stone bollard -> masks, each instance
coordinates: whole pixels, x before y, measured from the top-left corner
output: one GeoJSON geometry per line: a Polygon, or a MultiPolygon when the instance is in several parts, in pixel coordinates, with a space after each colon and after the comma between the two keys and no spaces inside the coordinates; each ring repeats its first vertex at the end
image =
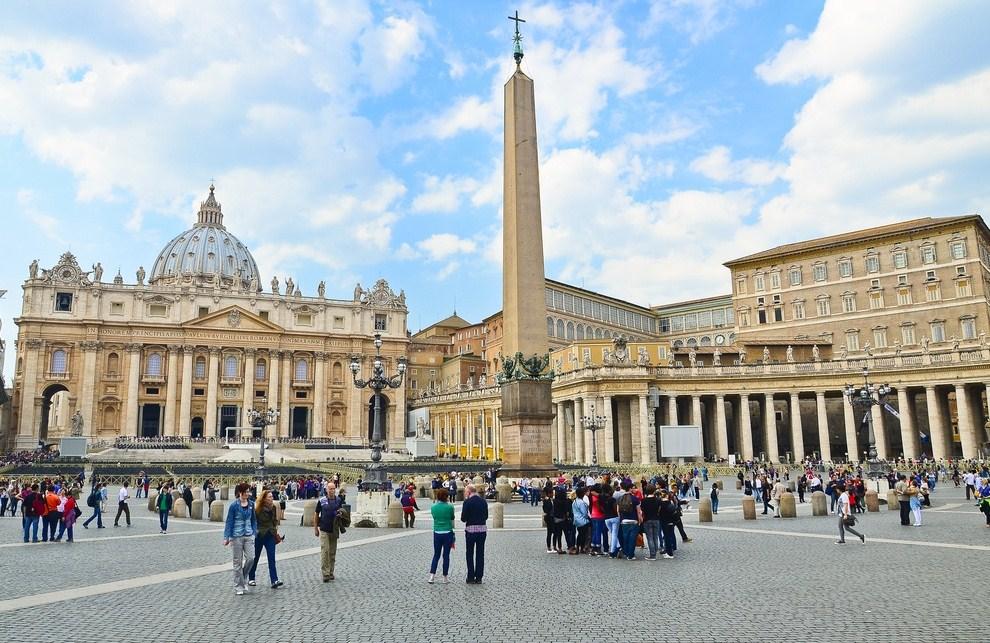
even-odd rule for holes
{"type": "Polygon", "coordinates": [[[745,520],[756,520],[756,508],[755,497],[751,496],[743,496],[742,502],[743,516],[745,520]]]}
{"type": "Polygon", "coordinates": [[[464,500],[464,485],[459,485],[457,489],[456,496],[456,501],[461,502],[464,500]]]}
{"type": "Polygon", "coordinates": [[[157,501],[158,493],[157,491],[149,491],[147,507],[149,512],[157,513],[156,505],[157,501]]]}
{"type": "Polygon", "coordinates": [[[190,514],[191,519],[198,520],[202,520],[203,514],[203,500],[199,499],[194,499],[192,503],[190,514]]]}
{"type": "Polygon", "coordinates": [[[224,503],[217,501],[211,504],[209,510],[209,518],[211,522],[224,522],[224,503]]]}
{"type": "Polygon", "coordinates": [[[186,504],[183,498],[181,497],[173,501],[173,505],[171,513],[172,516],[178,518],[185,518],[188,516],[188,512],[186,504]]]}
{"type": "Polygon", "coordinates": [[[796,518],[796,505],[793,493],[789,492],[784,492],[779,500],[780,506],[780,514],[782,518],[796,518]]]}
{"type": "Polygon", "coordinates": [[[501,502],[496,502],[491,505],[492,512],[491,510],[492,527],[495,529],[500,529],[504,527],[504,517],[505,505],[501,502]]]}
{"type": "Polygon", "coordinates": [[[813,512],[813,516],[828,516],[827,505],[827,499],[825,494],[821,491],[815,491],[811,497],[811,503],[813,512]]]}
{"type": "Polygon", "coordinates": [[[868,512],[879,512],[879,501],[878,494],[876,490],[871,489],[866,492],[865,497],[865,501],[866,507],[868,512]]]}
{"type": "Polygon", "coordinates": [[[899,502],[897,498],[897,494],[895,490],[889,490],[887,493],[887,500],[888,510],[893,511],[899,510],[899,502]]]}
{"type": "Polygon", "coordinates": [[[194,487],[192,491],[193,493],[193,497],[194,501],[196,500],[200,500],[202,499],[203,491],[201,487],[197,486],[195,487],[194,487]]]}
{"type": "Polygon", "coordinates": [[[711,501],[709,497],[702,497],[698,503],[698,518],[699,522],[712,522],[713,518],[711,501]]]}
{"type": "Polygon", "coordinates": [[[386,514],[386,526],[389,528],[403,528],[403,510],[400,502],[391,502],[388,507],[386,514]]]}
{"type": "Polygon", "coordinates": [[[172,494],[173,502],[173,508],[175,503],[175,502],[183,498],[182,494],[179,490],[174,490],[170,493],[172,494]]]}
{"type": "Polygon", "coordinates": [[[228,500],[230,495],[229,492],[229,488],[225,485],[220,486],[220,494],[219,496],[220,500],[228,500]]]}
{"type": "Polygon", "coordinates": [[[743,486],[743,481],[736,479],[736,490],[742,490],[743,486]]]}
{"type": "Polygon", "coordinates": [[[512,501],[512,486],[508,483],[506,478],[499,478],[496,487],[496,493],[497,501],[504,504],[512,501]]]}
{"type": "Polygon", "coordinates": [[[300,526],[306,527],[315,525],[315,512],[317,501],[318,500],[312,499],[304,502],[303,509],[303,514],[300,520],[300,526]]]}

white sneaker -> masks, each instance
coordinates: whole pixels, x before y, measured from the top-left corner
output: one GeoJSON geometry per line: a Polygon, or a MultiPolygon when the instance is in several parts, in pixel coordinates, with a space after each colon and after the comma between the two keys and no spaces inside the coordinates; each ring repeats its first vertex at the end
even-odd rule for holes
{"type": "Polygon", "coordinates": [[[430,584],[434,584],[435,580],[435,576],[432,574],[430,574],[427,581],[429,585],[430,584]]]}
{"type": "Polygon", "coordinates": [[[673,559],[674,557],[665,553],[663,555],[664,560],[665,559],[673,559]]]}
{"type": "Polygon", "coordinates": [[[241,596],[245,594],[245,590],[241,589],[236,589],[235,591],[235,595],[241,596]]]}
{"type": "Polygon", "coordinates": [[[445,584],[449,584],[449,580],[447,576],[443,576],[442,579],[442,583],[445,584]]]}
{"type": "Polygon", "coordinates": [[[249,580],[248,585],[252,587],[255,587],[257,584],[255,580],[249,580]]]}
{"type": "Polygon", "coordinates": [[[553,549],[547,549],[546,553],[548,554],[552,554],[555,553],[553,549]]]}

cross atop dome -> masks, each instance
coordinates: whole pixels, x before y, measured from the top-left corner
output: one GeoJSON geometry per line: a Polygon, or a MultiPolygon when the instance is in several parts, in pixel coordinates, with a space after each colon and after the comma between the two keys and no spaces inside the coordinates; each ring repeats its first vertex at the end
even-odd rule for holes
{"type": "Polygon", "coordinates": [[[213,226],[223,228],[223,217],[220,204],[216,201],[214,193],[215,187],[212,181],[209,188],[209,195],[206,201],[202,202],[197,219],[197,226],[213,226]]]}

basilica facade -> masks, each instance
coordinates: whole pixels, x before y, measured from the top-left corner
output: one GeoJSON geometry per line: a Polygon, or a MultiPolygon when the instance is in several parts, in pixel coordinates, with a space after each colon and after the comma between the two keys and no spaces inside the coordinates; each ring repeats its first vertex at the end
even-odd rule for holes
{"type": "MultiPolygon", "coordinates": [[[[364,444],[370,439],[372,392],[354,387],[349,366],[355,356],[360,362],[359,376],[368,376],[375,354],[374,335],[382,335],[382,359],[388,372],[395,372],[398,358],[407,352],[405,293],[396,294],[384,279],[367,289],[358,284],[349,298],[329,298],[321,281],[315,296],[304,295],[290,277],[281,283],[274,277],[265,284],[250,251],[224,226],[222,210],[211,185],[209,196],[201,205],[195,225],[169,241],[147,271],[140,266],[129,284],[119,273],[107,283],[100,262],[85,271],[68,251],[47,269],[33,261],[23,288],[23,309],[18,319],[12,425],[5,438],[5,448],[30,448],[68,434],[73,414],[84,435],[92,439],[171,436],[195,438],[221,438],[249,425],[248,410],[274,408],[281,412],[276,425],[267,429],[269,438],[333,438],[341,443],[364,444]]],[[[384,393],[386,439],[391,447],[404,445],[406,406],[404,388],[384,393]]]]}

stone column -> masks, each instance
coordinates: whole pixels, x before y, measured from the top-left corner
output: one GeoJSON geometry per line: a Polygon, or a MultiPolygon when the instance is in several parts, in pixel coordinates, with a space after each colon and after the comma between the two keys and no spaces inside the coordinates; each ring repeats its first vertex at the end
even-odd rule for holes
{"type": "Polygon", "coordinates": [[[871,410],[878,459],[885,460],[889,457],[886,435],[884,411],[879,405],[872,405],[871,410]]]}
{"type": "Polygon", "coordinates": [[[120,435],[129,436],[136,436],[138,432],[138,402],[140,378],[141,354],[142,344],[128,344],[126,347],[129,357],[127,394],[124,423],[120,435]]]}
{"type": "Polygon", "coordinates": [[[600,462],[615,462],[615,434],[614,419],[612,411],[612,400],[611,396],[602,396],[602,409],[601,414],[607,418],[606,425],[602,437],[602,441],[598,444],[599,450],[598,454],[600,462]]]}
{"type": "Polygon", "coordinates": [[[280,381],[279,372],[279,351],[268,351],[268,369],[266,374],[268,378],[267,400],[269,408],[279,409],[280,395],[279,385],[280,381]]]}
{"type": "Polygon", "coordinates": [[[650,434],[651,425],[649,421],[649,403],[647,395],[643,394],[638,396],[638,413],[639,435],[640,435],[638,461],[643,464],[650,464],[656,462],[655,450],[653,447],[654,443],[650,434]]]}
{"type": "Polygon", "coordinates": [[[620,398],[616,405],[616,423],[617,427],[616,436],[618,440],[618,462],[625,463],[630,463],[634,461],[633,456],[638,442],[638,438],[632,425],[630,402],[629,398],[620,398]]]}
{"type": "Polygon", "coordinates": [[[824,391],[816,391],[816,404],[818,431],[820,447],[820,456],[823,461],[828,462],[832,461],[831,452],[825,393],[824,391]]]}
{"type": "Polygon", "coordinates": [[[678,426],[677,401],[677,396],[675,394],[669,396],[668,409],[668,419],[667,426],[678,426]]]}
{"type": "Polygon", "coordinates": [[[584,414],[583,409],[583,398],[575,398],[574,403],[574,461],[578,463],[583,463],[587,461],[584,448],[585,444],[584,435],[586,432],[583,428],[581,422],[581,418],[584,414]]]}
{"type": "Polygon", "coordinates": [[[493,446],[495,459],[498,461],[500,457],[499,453],[502,446],[500,412],[497,408],[493,410],[493,446]]]}
{"type": "Polygon", "coordinates": [[[250,426],[248,412],[254,408],[254,382],[256,350],[253,348],[245,348],[244,353],[245,357],[244,362],[243,391],[243,396],[241,414],[241,426],[250,426]]]}
{"type": "Polygon", "coordinates": [[[220,349],[212,346],[209,350],[209,357],[207,391],[207,401],[206,416],[204,426],[204,438],[214,437],[218,435],[217,410],[217,402],[219,381],[219,369],[220,349]]]}
{"type": "Polygon", "coordinates": [[[966,459],[977,458],[977,448],[976,439],[973,423],[972,411],[970,405],[969,395],[965,384],[955,384],[956,402],[957,424],[962,450],[962,457],[966,459]]]}
{"type": "Polygon", "coordinates": [[[190,345],[182,345],[182,381],[180,399],[180,405],[178,421],[178,435],[188,438],[191,434],[191,412],[194,346],[190,345]]]}
{"type": "Polygon", "coordinates": [[[715,444],[716,454],[720,457],[727,458],[729,453],[727,427],[725,411],[725,402],[724,395],[718,394],[715,398],[715,411],[716,421],[715,444]]]}
{"type": "Polygon", "coordinates": [[[929,437],[932,448],[933,458],[937,460],[944,459],[951,453],[949,441],[949,435],[937,390],[934,385],[925,386],[927,410],[929,422],[929,437]]]}
{"type": "Polygon", "coordinates": [[[556,458],[561,462],[566,461],[566,423],[564,410],[565,406],[561,401],[554,404],[556,416],[556,458]]]}
{"type": "Polygon", "coordinates": [[[852,462],[857,462],[862,459],[862,455],[859,450],[857,435],[857,420],[855,411],[847,395],[843,394],[844,422],[844,426],[846,438],[847,457],[852,462]]]}
{"type": "Polygon", "coordinates": [[[742,457],[745,461],[754,459],[752,427],[750,411],[748,394],[744,393],[740,395],[739,420],[742,448],[742,457]]]}
{"type": "Polygon", "coordinates": [[[903,449],[904,458],[917,458],[919,455],[919,443],[918,432],[916,428],[915,415],[915,411],[913,403],[913,397],[908,391],[906,386],[898,388],[897,392],[900,427],[903,449]]]}
{"type": "Polygon", "coordinates": [[[779,462],[779,456],[777,435],[774,402],[772,393],[765,393],[764,422],[766,437],[765,441],[766,445],[767,457],[771,462],[775,464],[779,462]]]}
{"type": "Polygon", "coordinates": [[[799,393],[795,392],[790,392],[790,411],[792,442],[793,456],[794,462],[801,462],[804,457],[803,428],[800,412],[800,406],[799,393]]]}
{"type": "MultiPolygon", "coordinates": [[[[284,351],[282,354],[282,370],[280,379],[282,392],[282,407],[279,418],[279,436],[287,438],[290,432],[291,410],[293,389],[291,384],[293,355],[291,351],[284,351]]],[[[360,418],[360,406],[358,406],[359,412],[352,414],[360,418]]]]}
{"type": "Polygon", "coordinates": [[[19,425],[16,446],[22,449],[33,449],[37,447],[39,425],[35,411],[35,399],[37,395],[38,367],[43,345],[42,340],[34,339],[27,339],[24,344],[25,349],[22,378],[20,382],[21,386],[19,417],[19,425]]]}
{"type": "MultiPolygon", "coordinates": [[[[314,397],[312,437],[325,437],[327,433],[325,428],[326,410],[326,371],[328,354],[324,352],[316,352],[315,357],[314,397]]],[[[393,422],[393,432],[400,429],[401,424],[393,422]]]]}
{"type": "Polygon", "coordinates": [[[480,436],[481,444],[481,459],[488,459],[488,455],[487,452],[490,445],[489,442],[488,432],[487,411],[486,409],[482,408],[480,418],[481,423],[480,430],[481,438],[480,436]]]}
{"type": "Polygon", "coordinates": [[[177,431],[176,422],[176,411],[178,384],[178,376],[179,358],[181,347],[180,345],[168,345],[168,360],[166,390],[166,397],[164,419],[164,428],[163,433],[167,436],[175,436],[177,431]]]}
{"type": "Polygon", "coordinates": [[[84,421],[84,436],[94,437],[95,420],[94,413],[94,407],[96,387],[99,376],[97,366],[97,352],[101,346],[99,342],[85,341],[80,344],[84,355],[82,376],[80,380],[81,384],[80,401],[82,417],[84,421]]]}

